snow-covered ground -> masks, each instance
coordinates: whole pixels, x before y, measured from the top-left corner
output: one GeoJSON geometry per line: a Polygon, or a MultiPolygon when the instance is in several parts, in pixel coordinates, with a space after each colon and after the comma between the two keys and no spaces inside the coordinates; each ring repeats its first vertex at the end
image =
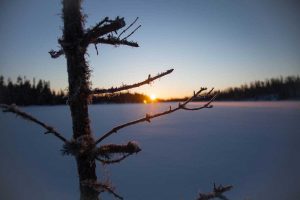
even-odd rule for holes
{"type": "MultiPolygon", "coordinates": [[[[197,111],[179,111],[170,115],[155,119],[150,123],[145,123],[123,129],[104,143],[126,143],[131,140],[137,140],[142,149],[141,153],[128,158],[121,163],[111,166],[98,166],[98,174],[101,180],[109,179],[116,188],[116,191],[128,200],[191,200],[197,197],[198,192],[211,191],[213,182],[233,185],[234,189],[226,194],[229,199],[250,199],[261,200],[266,199],[279,200],[286,199],[295,200],[300,199],[300,133],[299,129],[300,117],[300,102],[216,102],[214,108],[197,111]]],[[[36,125],[16,117],[12,114],[6,114],[0,113],[0,199],[19,199],[44,200],[63,199],[70,200],[79,199],[78,180],[75,162],[72,157],[62,156],[60,152],[62,143],[53,136],[43,134],[43,129],[36,125]]],[[[168,109],[170,104],[124,104],[120,105],[90,105],[91,124],[95,137],[99,136],[114,126],[143,116],[147,113],[152,113],[168,109]]],[[[71,121],[68,106],[54,106],[52,107],[26,107],[25,110],[54,126],[68,137],[71,137],[71,121]]],[[[105,195],[103,199],[113,199],[113,196],[105,195]]]]}

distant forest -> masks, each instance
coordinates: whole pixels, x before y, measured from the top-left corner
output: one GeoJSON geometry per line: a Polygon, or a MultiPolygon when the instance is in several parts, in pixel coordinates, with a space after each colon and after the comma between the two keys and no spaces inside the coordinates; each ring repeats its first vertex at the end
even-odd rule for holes
{"type": "MultiPolygon", "coordinates": [[[[20,75],[14,83],[9,77],[6,82],[4,77],[0,75],[0,103],[11,104],[13,103],[19,105],[50,105],[67,104],[67,97],[65,92],[61,90],[58,92],[51,90],[49,81],[40,80],[36,81],[34,78],[32,82],[24,77],[23,79],[20,75]]],[[[217,99],[218,100],[235,100],[233,101],[248,100],[254,101],[261,100],[300,100],[300,76],[289,76],[287,77],[273,78],[262,81],[255,81],[248,84],[241,85],[240,87],[229,88],[221,92],[217,99]]],[[[93,97],[92,103],[136,103],[151,102],[148,96],[143,94],[125,92],[127,93],[120,93],[97,96],[93,97]]],[[[166,101],[180,101],[185,99],[171,99],[166,101]]]]}
{"type": "Polygon", "coordinates": [[[266,79],[265,81],[257,81],[251,82],[248,86],[248,84],[241,85],[240,87],[229,88],[221,92],[217,99],[218,100],[251,100],[255,101],[260,100],[300,100],[300,76],[288,76],[285,78],[281,77],[277,78],[266,79]]]}
{"type": "MultiPolygon", "coordinates": [[[[0,103],[10,104],[25,105],[52,105],[67,104],[67,98],[66,94],[62,89],[58,92],[51,90],[49,81],[39,80],[36,82],[34,78],[32,82],[24,77],[23,79],[20,75],[14,83],[9,77],[6,82],[4,77],[0,75],[0,103]]],[[[145,101],[150,102],[149,97],[145,95],[136,93],[128,93],[119,93],[107,95],[95,96],[93,98],[92,103],[141,103],[145,101]]]]}
{"type": "Polygon", "coordinates": [[[36,82],[34,78],[31,84],[31,81],[26,79],[26,77],[23,78],[19,76],[15,83],[9,78],[5,81],[4,77],[0,75],[0,103],[11,104],[13,103],[19,105],[48,105],[65,104],[66,100],[65,95],[63,91],[55,92],[50,89],[50,81],[39,80],[36,82]]]}

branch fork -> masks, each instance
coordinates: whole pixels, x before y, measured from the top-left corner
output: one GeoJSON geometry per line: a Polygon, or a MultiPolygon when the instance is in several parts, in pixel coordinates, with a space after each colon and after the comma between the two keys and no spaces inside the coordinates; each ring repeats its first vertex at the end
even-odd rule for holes
{"type": "MultiPolygon", "coordinates": [[[[126,25],[124,18],[117,17],[113,20],[106,17],[98,23],[93,27],[85,30],[85,33],[82,39],[78,41],[81,47],[85,49],[92,43],[95,47],[98,56],[98,51],[97,44],[107,44],[116,46],[121,45],[125,45],[133,47],[139,47],[138,43],[133,41],[126,40],[137,31],[142,25],[137,26],[131,33],[126,36],[122,38],[121,37],[124,33],[130,29],[137,21],[138,17],[126,28],[118,35],[114,37],[114,34],[117,34],[117,31],[125,27],[126,25]]],[[[64,49],[70,47],[67,47],[73,44],[65,44],[61,38],[58,42],[62,48],[56,51],[51,49],[49,52],[51,58],[57,58],[64,54],[64,49]]]]}
{"type": "Polygon", "coordinates": [[[219,198],[224,200],[228,200],[226,196],[225,196],[222,194],[232,189],[234,187],[231,185],[224,186],[222,185],[216,186],[214,182],[214,187],[212,192],[208,193],[200,193],[198,199],[196,200],[209,200],[215,198],[219,198]]]}
{"type": "MultiPolygon", "coordinates": [[[[105,139],[112,135],[112,134],[117,133],[117,131],[126,127],[146,121],[150,123],[151,121],[151,119],[155,118],[172,113],[178,110],[187,110],[191,111],[198,110],[206,108],[212,108],[212,107],[211,103],[215,100],[218,94],[218,92],[214,94],[210,100],[208,102],[201,106],[200,107],[190,108],[187,107],[188,103],[189,103],[195,99],[200,95],[200,93],[208,89],[206,88],[199,88],[201,89],[197,92],[194,92],[192,97],[188,98],[185,102],[181,103],[179,103],[177,107],[172,109],[171,105],[167,111],[166,111],[151,115],[150,114],[146,114],[145,117],[129,122],[122,124],[113,128],[109,131],[96,140],[95,145],[96,145],[101,142],[105,139]]],[[[213,88],[205,95],[210,95],[212,92],[214,88],[213,88]]]]}
{"type": "Polygon", "coordinates": [[[140,152],[142,150],[141,149],[137,143],[133,141],[131,141],[124,145],[109,144],[101,146],[100,147],[95,149],[95,158],[103,164],[112,164],[121,162],[123,160],[133,154],[136,154],[140,152]],[[119,158],[115,159],[113,159],[113,157],[118,154],[121,155],[119,158]]]}

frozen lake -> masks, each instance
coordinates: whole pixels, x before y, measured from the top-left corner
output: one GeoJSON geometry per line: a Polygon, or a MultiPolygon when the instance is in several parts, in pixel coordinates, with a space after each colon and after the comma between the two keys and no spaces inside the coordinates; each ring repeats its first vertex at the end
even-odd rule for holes
{"type": "MultiPolygon", "coordinates": [[[[131,156],[119,164],[104,166],[99,164],[97,169],[99,177],[103,179],[109,179],[116,188],[117,192],[127,200],[195,200],[199,191],[206,192],[212,190],[212,183],[232,184],[234,188],[225,195],[230,199],[281,200],[285,199],[296,200],[300,199],[300,102],[216,102],[214,108],[197,111],[181,111],[152,120],[152,123],[145,123],[123,129],[113,136],[105,143],[126,143],[131,140],[137,140],[142,150],[139,154],[131,156]]],[[[36,125],[16,117],[12,114],[6,114],[0,113],[1,132],[0,137],[0,199],[9,200],[13,199],[48,200],[59,199],[70,200],[79,199],[78,180],[74,158],[68,156],[62,156],[60,152],[62,143],[53,136],[43,134],[43,129],[36,125]]],[[[90,105],[91,127],[96,138],[116,125],[142,117],[147,113],[153,113],[168,109],[169,104],[148,104],[90,105]]],[[[27,107],[23,109],[28,112],[55,127],[69,138],[71,137],[71,120],[69,110],[67,106],[27,107]]],[[[103,195],[104,199],[115,199],[111,196],[103,195]]]]}

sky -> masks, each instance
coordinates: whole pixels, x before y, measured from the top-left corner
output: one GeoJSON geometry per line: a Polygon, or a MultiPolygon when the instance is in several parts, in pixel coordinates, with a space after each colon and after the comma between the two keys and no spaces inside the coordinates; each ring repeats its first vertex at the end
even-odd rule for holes
{"type": "MultiPolygon", "coordinates": [[[[140,48],[122,46],[116,47],[108,45],[98,45],[99,56],[92,45],[89,49],[86,58],[92,70],[91,79],[93,88],[97,87],[104,88],[134,83],[146,79],[149,74],[153,75],[171,68],[175,69],[173,73],[151,84],[134,90],[148,95],[153,94],[160,98],[180,97],[190,95],[201,87],[221,89],[268,78],[291,75],[300,75],[300,2],[296,0],[194,0],[126,0],[84,0],[82,8],[87,17],[85,27],[89,28],[107,16],[111,18],[118,16],[124,17],[129,25],[137,16],[142,27],[128,39],[139,42],[140,48]]],[[[50,58],[48,51],[52,49],[58,49],[57,39],[62,35],[61,2],[57,0],[0,0],[0,74],[15,80],[18,75],[24,76],[28,79],[42,79],[50,82],[53,89],[67,89],[67,73],[65,56],[55,59],[50,58]]]]}

